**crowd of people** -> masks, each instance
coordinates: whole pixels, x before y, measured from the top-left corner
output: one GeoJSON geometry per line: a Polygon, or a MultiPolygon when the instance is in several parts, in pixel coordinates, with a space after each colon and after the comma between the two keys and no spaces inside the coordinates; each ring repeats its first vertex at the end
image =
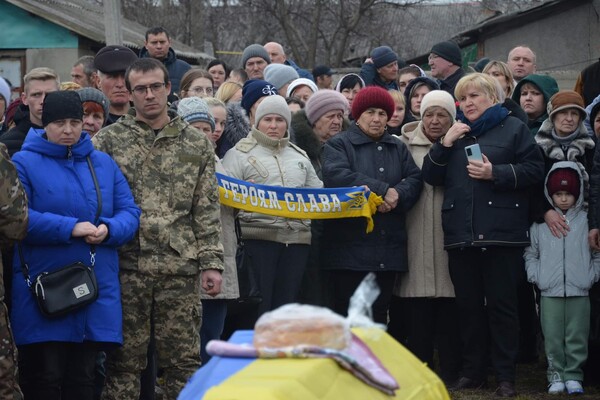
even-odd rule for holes
{"type": "Polygon", "coordinates": [[[175,399],[193,372],[210,359],[205,343],[213,339],[226,339],[236,329],[251,329],[259,316],[282,305],[298,301],[327,307],[346,316],[352,294],[366,275],[374,272],[380,292],[372,307],[373,321],[388,326],[389,333],[437,372],[450,390],[485,388],[492,370],[496,396],[515,397],[516,363],[538,361],[537,343],[543,338],[549,393],[584,393],[583,382],[597,383],[600,312],[593,307],[600,297],[595,283],[600,277],[600,154],[595,146],[600,133],[600,87],[588,78],[579,80],[575,90],[560,90],[554,77],[537,72],[535,53],[527,46],[516,46],[504,61],[483,59],[470,70],[464,67],[459,45],[450,41],[434,44],[428,57],[429,73],[415,65],[406,65],[388,45],[374,48],[359,72],[333,78],[334,70],[321,64],[309,72],[288,59],[281,43],[252,44],[243,50],[241,69],[213,59],[204,71],[176,58],[167,30],[159,27],[148,30],[141,53],[113,44],[74,62],[70,82],[61,83],[55,70],[35,67],[23,77],[23,94],[13,102],[9,86],[0,77],[0,188],[0,236],[4,282],[0,279],[0,398],[14,399],[152,399],[157,385],[167,399],[175,399]],[[299,219],[221,206],[215,173],[259,185],[309,189],[363,187],[382,198],[373,216],[374,228],[369,232],[364,218],[299,219]],[[32,293],[35,278],[74,262],[91,264],[100,295],[93,303],[58,317],[43,315],[32,293]],[[255,279],[236,273],[241,264],[255,279]]]}

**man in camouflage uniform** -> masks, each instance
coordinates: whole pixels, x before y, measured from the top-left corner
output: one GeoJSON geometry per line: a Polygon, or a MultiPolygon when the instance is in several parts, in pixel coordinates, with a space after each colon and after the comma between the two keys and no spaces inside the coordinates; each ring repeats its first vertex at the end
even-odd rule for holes
{"type": "MultiPolygon", "coordinates": [[[[27,235],[28,211],[25,193],[18,178],[17,171],[11,162],[5,144],[0,144],[0,245],[6,245],[13,241],[21,240],[27,235]]],[[[17,381],[16,350],[9,323],[7,309],[4,303],[4,289],[1,260],[0,263],[0,399],[22,399],[22,394],[17,381]]]]}
{"type": "Polygon", "coordinates": [[[155,333],[158,368],[163,371],[164,389],[167,399],[175,399],[189,378],[199,366],[200,285],[212,296],[220,293],[223,251],[219,241],[220,230],[218,193],[215,176],[214,150],[207,138],[168,110],[167,99],[170,89],[168,74],[163,64],[151,57],[135,61],[128,69],[124,77],[134,106],[117,122],[99,131],[93,139],[96,148],[111,155],[120,167],[131,187],[136,203],[142,210],[139,232],[134,240],[120,250],[120,272],[123,312],[123,346],[108,357],[106,386],[103,399],[137,400],[139,395],[140,374],[146,364],[146,353],[152,325],[155,333]]]}

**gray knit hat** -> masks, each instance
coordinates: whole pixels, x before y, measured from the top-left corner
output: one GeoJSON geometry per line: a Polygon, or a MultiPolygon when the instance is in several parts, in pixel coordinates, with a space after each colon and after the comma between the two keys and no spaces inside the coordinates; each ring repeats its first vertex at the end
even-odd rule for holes
{"type": "Polygon", "coordinates": [[[309,122],[313,125],[326,113],[333,110],[340,110],[345,113],[348,110],[349,106],[348,100],[339,92],[327,89],[321,89],[311,96],[307,102],[305,108],[306,115],[309,122]]]}
{"type": "Polygon", "coordinates": [[[198,97],[188,97],[179,101],[177,108],[178,115],[185,121],[191,124],[194,122],[205,122],[210,124],[212,131],[215,131],[215,122],[207,104],[204,100],[198,97]]]}
{"type": "Polygon", "coordinates": [[[271,63],[269,54],[262,45],[258,44],[252,44],[245,48],[242,55],[242,68],[245,68],[247,60],[254,57],[261,57],[269,64],[271,63]]]}
{"type": "Polygon", "coordinates": [[[290,66],[282,64],[269,64],[264,70],[264,79],[272,84],[279,90],[286,84],[300,77],[294,68],[290,66]]]}
{"type": "Polygon", "coordinates": [[[260,121],[265,115],[270,114],[274,114],[282,116],[287,122],[287,126],[289,129],[291,122],[291,113],[287,104],[285,98],[279,95],[265,97],[259,105],[256,110],[255,127],[257,127],[260,121]]]}
{"type": "Polygon", "coordinates": [[[109,102],[107,98],[102,91],[90,87],[77,90],[78,95],[81,99],[82,104],[86,102],[93,102],[98,104],[102,106],[104,113],[105,122],[109,116],[109,102]]]}

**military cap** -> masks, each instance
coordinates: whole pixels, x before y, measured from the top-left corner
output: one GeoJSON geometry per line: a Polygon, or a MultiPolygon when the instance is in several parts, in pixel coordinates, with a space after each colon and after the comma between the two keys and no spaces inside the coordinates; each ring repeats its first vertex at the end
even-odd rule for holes
{"type": "Polygon", "coordinates": [[[130,49],[126,47],[118,45],[109,45],[111,46],[106,46],[99,50],[94,59],[94,66],[100,71],[104,73],[110,73],[125,72],[128,67],[136,60],[138,59],[137,55],[130,49]]]}

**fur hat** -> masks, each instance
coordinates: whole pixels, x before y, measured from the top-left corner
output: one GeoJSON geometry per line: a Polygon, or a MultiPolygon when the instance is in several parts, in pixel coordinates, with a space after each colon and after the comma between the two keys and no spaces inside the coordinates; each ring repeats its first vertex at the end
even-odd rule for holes
{"type": "Polygon", "coordinates": [[[138,59],[137,55],[130,49],[124,46],[116,45],[109,45],[111,46],[106,46],[99,50],[94,59],[94,64],[95,68],[104,73],[116,73],[120,72],[124,73],[131,64],[138,59]]]}
{"type": "Polygon", "coordinates": [[[352,108],[351,112],[353,117],[356,119],[360,118],[363,112],[369,108],[382,108],[386,113],[389,120],[392,117],[395,111],[395,102],[389,93],[383,88],[376,86],[367,86],[358,92],[352,103],[352,108]]]}
{"type": "Polygon", "coordinates": [[[76,91],[80,97],[82,104],[86,102],[93,102],[99,104],[103,108],[105,120],[109,117],[109,101],[102,91],[90,87],[86,87],[76,91]]]}
{"type": "Polygon", "coordinates": [[[461,51],[459,47],[455,42],[449,41],[445,41],[436,44],[433,46],[430,52],[439,56],[457,66],[462,66],[462,58],[461,51]]]}
{"type": "Polygon", "coordinates": [[[299,78],[297,71],[293,67],[283,64],[269,64],[265,69],[263,73],[264,75],[264,79],[274,85],[278,90],[286,84],[294,80],[299,78]]]}
{"type": "Polygon", "coordinates": [[[244,109],[249,117],[250,113],[250,110],[255,103],[262,97],[276,95],[278,94],[276,87],[269,82],[262,80],[256,79],[252,79],[245,82],[243,86],[242,92],[242,96],[241,105],[244,109]]]}
{"type": "Polygon", "coordinates": [[[194,122],[205,122],[210,124],[212,132],[215,130],[215,122],[207,104],[203,99],[194,96],[186,98],[180,100],[177,106],[177,113],[183,120],[191,124],[194,122]]]}
{"type": "Polygon", "coordinates": [[[72,119],[82,120],[83,114],[82,102],[78,94],[74,91],[56,91],[46,94],[43,105],[42,114],[42,122],[44,127],[55,121],[71,118],[72,119]]]}
{"type": "Polygon", "coordinates": [[[376,68],[380,68],[385,66],[395,61],[398,62],[398,56],[390,47],[386,46],[381,46],[376,48],[371,51],[371,58],[376,68]]]}
{"type": "Polygon", "coordinates": [[[580,193],[580,179],[577,171],[571,168],[559,168],[552,171],[548,176],[546,185],[548,193],[551,196],[557,192],[561,191],[565,191],[573,195],[577,201],[580,193]]]}
{"type": "MultiPolygon", "coordinates": [[[[4,100],[6,108],[8,108],[8,106],[11,102],[11,90],[6,80],[1,77],[0,78],[0,97],[4,98],[4,100]]],[[[1,114],[0,117],[2,117],[1,114]]]]}
{"type": "Polygon", "coordinates": [[[454,98],[448,92],[441,90],[434,90],[427,93],[423,98],[421,102],[420,109],[421,118],[425,112],[427,108],[434,106],[438,106],[443,108],[451,115],[452,121],[456,120],[456,107],[454,98]]]}
{"type": "Polygon", "coordinates": [[[552,121],[554,115],[559,111],[571,108],[577,109],[580,113],[582,120],[586,118],[587,114],[584,107],[584,101],[580,94],[574,91],[570,90],[562,90],[553,95],[547,105],[547,111],[549,115],[549,119],[552,121]]]}
{"type": "Polygon", "coordinates": [[[347,99],[339,92],[333,90],[323,89],[318,91],[310,97],[306,104],[305,109],[306,116],[311,125],[313,125],[326,113],[333,110],[341,110],[344,114],[349,107],[347,99]]]}
{"type": "Polygon", "coordinates": [[[270,96],[263,100],[257,108],[256,111],[255,123],[255,127],[257,127],[260,121],[265,115],[270,114],[274,114],[282,116],[286,121],[288,129],[291,123],[291,113],[287,104],[285,100],[282,96],[276,95],[274,96],[270,96]]]}
{"type": "Polygon", "coordinates": [[[300,79],[295,79],[288,87],[286,95],[286,97],[290,97],[295,89],[301,86],[308,86],[315,94],[318,90],[318,87],[316,85],[312,80],[305,78],[298,78],[300,79]]]}
{"type": "Polygon", "coordinates": [[[242,59],[242,68],[245,68],[246,63],[249,59],[254,57],[258,57],[262,58],[269,64],[271,63],[269,54],[262,45],[258,44],[253,44],[248,46],[243,50],[242,59]]]}

